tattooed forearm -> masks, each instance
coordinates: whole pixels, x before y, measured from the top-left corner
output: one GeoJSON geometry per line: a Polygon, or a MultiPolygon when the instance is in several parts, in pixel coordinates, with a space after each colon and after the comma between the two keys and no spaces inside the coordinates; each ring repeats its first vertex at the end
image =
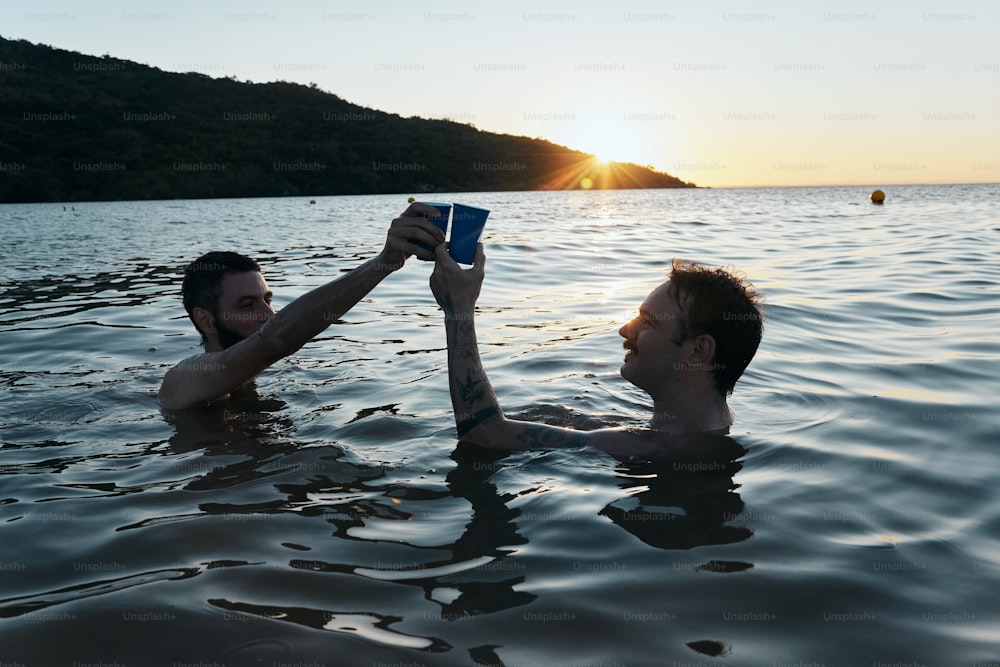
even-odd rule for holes
{"type": "Polygon", "coordinates": [[[490,401],[492,392],[487,382],[482,368],[478,364],[473,368],[468,370],[464,381],[457,381],[457,390],[462,403],[468,408],[471,408],[481,401],[490,401]]]}
{"type": "Polygon", "coordinates": [[[446,327],[448,340],[449,384],[455,420],[459,438],[464,438],[484,424],[497,419],[503,420],[503,414],[480,360],[473,313],[463,313],[446,315],[446,327]]]}
{"type": "Polygon", "coordinates": [[[488,447],[509,450],[515,449],[576,447],[588,444],[586,433],[544,424],[510,420],[505,417],[480,359],[473,312],[449,313],[445,320],[448,339],[449,383],[457,430],[460,439],[488,447]]]}
{"type": "Polygon", "coordinates": [[[562,448],[581,447],[588,444],[587,437],[585,433],[566,428],[555,427],[545,424],[522,423],[520,432],[516,435],[516,439],[523,449],[535,447],[550,448],[562,448]]]}

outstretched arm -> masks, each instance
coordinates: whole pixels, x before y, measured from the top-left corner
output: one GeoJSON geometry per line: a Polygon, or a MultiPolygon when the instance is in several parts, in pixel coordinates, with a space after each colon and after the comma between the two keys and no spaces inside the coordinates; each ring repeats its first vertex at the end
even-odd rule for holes
{"type": "Polygon", "coordinates": [[[464,270],[451,258],[443,244],[436,249],[436,264],[430,280],[435,297],[444,311],[448,350],[449,385],[459,440],[497,449],[527,449],[533,447],[562,447],[584,445],[588,440],[588,433],[541,424],[507,419],[504,414],[481,362],[474,320],[476,302],[479,296],[484,275],[485,259],[482,244],[478,244],[476,251],[473,268],[464,270]]]}
{"type": "Polygon", "coordinates": [[[401,217],[392,221],[384,248],[379,255],[342,276],[303,295],[276,313],[251,336],[227,349],[199,354],[184,360],[167,372],[159,392],[161,406],[168,409],[183,409],[215,399],[232,391],[251,379],[278,360],[295,352],[351,309],[388,275],[401,267],[412,253],[426,259],[434,259],[432,252],[416,244],[419,240],[432,246],[443,243],[441,230],[421,214],[437,215],[436,209],[414,202],[401,217]]]}

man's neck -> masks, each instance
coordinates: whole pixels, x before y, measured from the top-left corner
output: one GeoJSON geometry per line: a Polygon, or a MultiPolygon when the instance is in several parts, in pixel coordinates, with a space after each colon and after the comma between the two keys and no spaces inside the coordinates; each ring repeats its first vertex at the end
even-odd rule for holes
{"type": "Polygon", "coordinates": [[[724,397],[714,392],[703,394],[694,392],[666,400],[654,401],[654,410],[650,423],[650,429],[674,434],[711,432],[716,431],[726,432],[732,423],[732,415],[724,397]]]}

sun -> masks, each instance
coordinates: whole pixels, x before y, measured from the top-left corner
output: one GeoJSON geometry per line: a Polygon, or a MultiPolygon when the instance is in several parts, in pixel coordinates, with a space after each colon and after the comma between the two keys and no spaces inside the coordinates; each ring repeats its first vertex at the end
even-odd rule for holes
{"type": "Polygon", "coordinates": [[[630,169],[630,165],[612,160],[604,161],[592,154],[583,154],[583,157],[572,157],[559,166],[554,168],[541,189],[568,189],[597,190],[642,187],[630,169]]]}
{"type": "Polygon", "coordinates": [[[602,153],[591,154],[591,156],[587,163],[588,165],[578,182],[578,187],[583,190],[589,190],[598,186],[600,182],[604,180],[609,172],[612,160],[602,153]]]}

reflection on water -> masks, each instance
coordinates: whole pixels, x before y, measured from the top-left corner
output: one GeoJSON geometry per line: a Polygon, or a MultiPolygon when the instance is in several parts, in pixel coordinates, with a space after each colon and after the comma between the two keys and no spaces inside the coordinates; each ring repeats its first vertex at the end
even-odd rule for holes
{"type": "Polygon", "coordinates": [[[40,612],[46,608],[90,597],[109,594],[129,588],[158,581],[184,579],[195,576],[199,573],[197,568],[168,569],[109,579],[72,586],[35,595],[14,597],[0,600],[0,618],[7,618],[40,612]]]}
{"type": "Polygon", "coordinates": [[[206,449],[208,453],[225,453],[232,450],[247,453],[271,451],[271,454],[295,448],[286,438],[286,434],[294,431],[294,425],[288,417],[280,414],[288,405],[279,398],[264,398],[259,395],[254,384],[250,383],[231,392],[228,400],[209,404],[195,409],[176,411],[164,411],[165,421],[174,427],[175,432],[169,440],[172,452],[180,454],[199,449],[206,449]]]}
{"type": "MultiPolygon", "coordinates": [[[[746,527],[729,525],[743,516],[744,506],[732,477],[743,468],[740,462],[705,462],[666,464],[656,467],[645,464],[637,464],[619,471],[621,489],[643,489],[637,493],[629,493],[625,499],[609,503],[600,513],[649,545],[661,549],[687,549],[708,545],[730,544],[748,539],[754,533],[746,527]]],[[[701,567],[707,570],[732,572],[751,568],[752,564],[727,564],[714,561],[701,567]]]]}
{"type": "MultiPolygon", "coordinates": [[[[516,553],[530,543],[519,525],[524,511],[512,506],[518,495],[499,490],[493,476],[511,466],[506,455],[463,446],[452,449],[453,466],[438,486],[422,487],[391,479],[396,470],[349,460],[349,453],[334,444],[304,447],[288,437],[297,431],[285,402],[248,388],[226,401],[199,409],[163,413],[175,433],[168,439],[171,476],[146,489],[192,497],[186,511],[156,514],[116,526],[116,532],[139,534],[194,521],[212,521],[226,533],[235,525],[253,526],[280,515],[324,524],[331,539],[377,543],[390,536],[397,561],[360,561],[356,550],[344,553],[277,532],[283,548],[311,554],[275,563],[272,556],[241,551],[250,557],[201,559],[197,564],[130,574],[0,600],[0,617],[29,616],[47,608],[168,581],[201,578],[225,571],[251,570],[276,583],[292,572],[336,579],[348,577],[412,589],[437,610],[432,617],[449,625],[518,608],[531,608],[548,576],[516,562],[516,553]],[[383,526],[384,522],[426,524],[418,539],[408,542],[404,533],[383,526]],[[433,508],[438,500],[448,509],[414,512],[407,504],[433,508]],[[461,526],[459,530],[439,530],[441,523],[461,526]],[[374,530],[373,537],[358,537],[366,529],[374,530]]],[[[651,546],[661,549],[685,549],[736,542],[751,536],[749,529],[726,525],[739,517],[743,507],[732,478],[741,466],[689,472],[651,468],[637,463],[617,470],[618,497],[598,513],[651,546]]],[[[406,630],[413,616],[404,609],[388,611],[381,605],[310,605],[261,602],[251,589],[233,590],[221,598],[217,593],[200,596],[203,602],[225,614],[221,618],[293,624],[319,631],[359,637],[365,641],[401,649],[435,653],[452,651],[453,645],[444,635],[406,630]]],[[[540,407],[534,416],[552,423],[603,424],[570,411],[540,407]]],[[[468,646],[470,657],[503,665],[492,645],[468,646]]],[[[713,559],[700,567],[713,572],[734,572],[752,565],[713,559]]],[[[219,647],[220,653],[244,657],[261,648],[242,642],[219,647]]],[[[711,655],[711,639],[691,648],[711,655]]],[[[127,492],[122,487],[103,485],[105,493],[127,492]]],[[[126,515],[134,519],[144,512],[136,510],[126,515]]],[[[185,504],[174,501],[175,512],[185,504]]],[[[205,590],[220,591],[218,583],[205,590]]],[[[419,618],[432,618],[425,609],[419,618]]]]}
{"type": "Polygon", "coordinates": [[[209,604],[225,610],[238,612],[253,617],[283,622],[294,623],[314,629],[357,635],[373,642],[435,653],[449,650],[453,648],[441,639],[418,637],[392,630],[391,625],[400,621],[400,617],[368,613],[342,612],[304,608],[282,607],[233,602],[225,600],[208,600],[209,604]]]}

